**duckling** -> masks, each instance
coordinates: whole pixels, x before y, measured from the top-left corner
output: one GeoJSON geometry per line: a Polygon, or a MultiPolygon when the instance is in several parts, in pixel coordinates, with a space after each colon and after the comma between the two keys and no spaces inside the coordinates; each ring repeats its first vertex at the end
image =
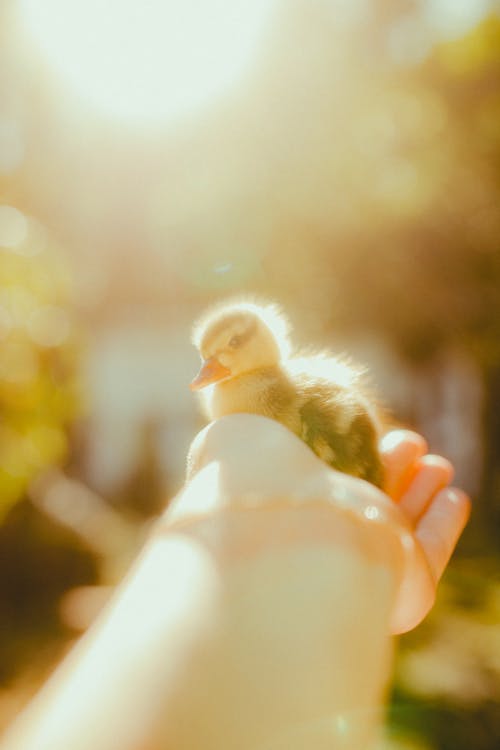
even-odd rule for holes
{"type": "Polygon", "coordinates": [[[202,357],[201,369],[189,387],[194,391],[204,390],[204,409],[210,421],[232,413],[252,413],[271,418],[281,423],[299,437],[323,460],[333,468],[366,480],[381,488],[383,481],[383,469],[377,445],[381,427],[378,407],[363,386],[361,370],[341,359],[323,354],[301,357],[291,355],[288,320],[275,305],[244,301],[230,301],[211,310],[194,325],[192,341],[202,357]]]}

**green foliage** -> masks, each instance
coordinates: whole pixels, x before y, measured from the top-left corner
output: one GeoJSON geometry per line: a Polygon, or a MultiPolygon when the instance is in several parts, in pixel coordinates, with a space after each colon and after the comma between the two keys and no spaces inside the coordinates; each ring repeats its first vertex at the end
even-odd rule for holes
{"type": "Polygon", "coordinates": [[[369,72],[360,73],[359,90],[330,114],[330,157],[323,158],[324,177],[317,178],[314,211],[307,208],[307,188],[300,197],[300,207],[314,218],[280,236],[265,262],[270,296],[288,296],[296,306],[298,301],[306,309],[315,309],[320,320],[331,316],[332,331],[352,328],[380,330],[391,337],[396,347],[414,361],[432,357],[440,346],[449,345],[466,349],[485,371],[500,365],[500,16],[491,16],[464,38],[438,45],[424,62],[414,67],[392,64],[380,65],[381,47],[368,54],[369,72]],[[343,127],[340,138],[335,140],[334,124],[339,121],[343,127]]]}
{"type": "Polygon", "coordinates": [[[391,730],[425,736],[432,746],[443,750],[472,747],[476,750],[490,750],[498,739],[500,728],[500,717],[496,700],[500,683],[500,633],[498,629],[500,610],[500,584],[495,577],[499,561],[494,558],[478,558],[457,561],[452,565],[441,585],[437,604],[421,627],[401,639],[398,651],[397,680],[390,711],[391,730]]]}
{"type": "MultiPolygon", "coordinates": [[[[500,363],[500,16],[491,16],[463,38],[440,45],[420,68],[412,71],[410,82],[403,75],[399,86],[408,92],[407,83],[420,89],[419,99],[441,113],[442,130],[429,139],[416,132],[412,150],[417,164],[436,162],[432,199],[422,203],[413,217],[392,225],[392,235],[406,252],[397,264],[397,251],[381,248],[382,255],[397,272],[393,279],[372,269],[380,305],[372,310],[411,357],[427,357],[442,344],[453,343],[467,352],[483,371],[488,389],[485,425],[486,460],[483,493],[474,503],[473,517],[465,539],[476,551],[476,557],[455,556],[440,587],[436,606],[420,628],[400,639],[395,683],[388,724],[395,737],[418,738],[431,750],[490,749],[497,747],[500,728],[497,698],[500,684],[500,643],[498,625],[500,600],[498,539],[487,537],[498,502],[498,422],[495,400],[500,363]],[[391,299],[401,311],[392,319],[384,299],[391,299]]],[[[383,238],[392,236],[386,220],[383,238]]]]}
{"type": "Polygon", "coordinates": [[[35,237],[20,253],[8,248],[0,249],[0,518],[22,496],[33,477],[43,468],[63,461],[67,452],[67,425],[76,413],[78,401],[75,373],[76,342],[67,308],[71,287],[67,266],[56,253],[43,245],[40,237],[35,237]]]}

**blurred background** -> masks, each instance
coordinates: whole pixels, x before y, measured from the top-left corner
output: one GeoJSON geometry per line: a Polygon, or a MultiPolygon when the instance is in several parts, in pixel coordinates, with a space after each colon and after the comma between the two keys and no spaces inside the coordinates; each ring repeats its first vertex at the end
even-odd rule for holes
{"type": "Polygon", "coordinates": [[[301,342],[346,352],[368,365],[380,393],[398,423],[414,427],[457,466],[456,482],[474,496],[474,514],[443,582],[434,612],[416,631],[400,639],[388,720],[386,747],[395,750],[491,750],[500,743],[500,546],[500,4],[491,0],[182,0],[85,0],[0,0],[0,726],[7,725],[94,617],[139,548],[148,525],[182,484],[186,447],[202,424],[188,385],[199,364],[189,339],[191,322],[207,304],[229,293],[253,292],[283,304],[301,342]]]}

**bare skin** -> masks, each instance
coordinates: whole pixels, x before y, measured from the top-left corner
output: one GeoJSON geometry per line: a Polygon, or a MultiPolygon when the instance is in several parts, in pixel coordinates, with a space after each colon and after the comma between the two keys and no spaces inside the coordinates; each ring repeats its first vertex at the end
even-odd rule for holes
{"type": "MultiPolygon", "coordinates": [[[[218,508],[234,506],[245,493],[258,493],[259,487],[266,488],[265,495],[294,497],[300,500],[321,499],[354,513],[365,521],[363,514],[367,507],[375,507],[380,516],[375,520],[396,535],[403,550],[404,566],[399,572],[401,579],[400,591],[394,607],[391,631],[395,634],[410,630],[422,621],[434,603],[437,586],[470,514],[470,500],[464,492],[450,485],[454,471],[449,461],[441,456],[427,454],[427,445],[423,437],[406,429],[388,433],[380,444],[386,475],[385,494],[369,484],[331,470],[310,451],[300,450],[298,441],[279,442],[276,436],[261,430],[260,419],[247,415],[235,415],[229,425],[226,418],[210,425],[198,435],[190,451],[191,474],[223,455],[224,478],[221,482],[223,490],[218,496],[218,508]],[[244,445],[252,444],[259,445],[259,455],[251,456],[238,439],[238,429],[244,445]],[[262,454],[273,457],[263,467],[262,454]]],[[[171,508],[171,519],[175,518],[178,511],[189,515],[189,496],[185,496],[181,505],[171,508]]]]}
{"type": "Polygon", "coordinates": [[[13,728],[2,750],[136,750],[153,749],[203,750],[323,750],[342,734],[342,748],[367,748],[383,712],[378,713],[390,668],[390,633],[404,632],[420,622],[433,604],[438,581],[467,520],[471,504],[464,493],[448,486],[453,472],[445,459],[426,455],[424,439],[410,432],[391,433],[383,442],[382,453],[387,471],[387,495],[365,482],[333,471],[281,425],[254,415],[232,415],[208,426],[196,439],[191,449],[188,482],[153,531],[151,539],[109,606],[13,728]]]}

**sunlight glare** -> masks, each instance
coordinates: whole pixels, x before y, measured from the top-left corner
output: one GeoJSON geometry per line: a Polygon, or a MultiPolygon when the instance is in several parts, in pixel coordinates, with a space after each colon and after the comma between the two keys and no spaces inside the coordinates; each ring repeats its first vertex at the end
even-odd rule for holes
{"type": "Polygon", "coordinates": [[[439,37],[447,39],[457,38],[465,34],[478,23],[489,11],[492,5],[491,0],[425,0],[423,7],[424,16],[431,28],[435,29],[439,37]]]}
{"type": "Polygon", "coordinates": [[[171,120],[196,111],[229,89],[248,67],[255,56],[262,33],[276,0],[159,0],[150,0],[141,3],[134,0],[46,0],[18,0],[23,25],[35,40],[51,67],[78,96],[98,111],[113,118],[137,122],[171,120]]]}

